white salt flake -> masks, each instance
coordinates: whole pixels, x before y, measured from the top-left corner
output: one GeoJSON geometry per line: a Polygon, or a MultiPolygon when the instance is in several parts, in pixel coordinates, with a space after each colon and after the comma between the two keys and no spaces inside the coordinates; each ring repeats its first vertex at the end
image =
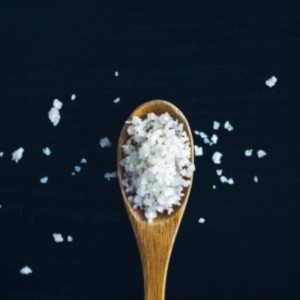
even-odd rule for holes
{"type": "Polygon", "coordinates": [[[221,164],[221,159],[223,155],[221,152],[216,151],[212,156],[212,159],[215,164],[221,164]]]}
{"type": "Polygon", "coordinates": [[[205,218],[201,217],[202,218],[199,218],[198,222],[201,224],[205,223],[206,219],[205,221],[205,218]]]}
{"type": "Polygon", "coordinates": [[[101,148],[110,147],[111,147],[111,143],[109,139],[106,137],[102,138],[101,138],[99,143],[101,147],[101,148]]]}
{"type": "Polygon", "coordinates": [[[218,176],[221,176],[223,171],[222,169],[217,169],[216,172],[218,176]]]}
{"type": "Polygon", "coordinates": [[[246,149],[244,152],[245,156],[247,157],[251,157],[253,152],[253,149],[246,149]]]}
{"type": "Polygon", "coordinates": [[[203,148],[196,145],[194,147],[195,152],[195,156],[203,156],[203,148]]]}
{"type": "Polygon", "coordinates": [[[58,109],[54,107],[52,107],[48,113],[48,116],[53,125],[53,126],[57,126],[60,121],[60,113],[58,109]]]}
{"type": "Polygon", "coordinates": [[[200,135],[200,132],[198,130],[194,130],[194,134],[196,135],[200,135]]]}
{"type": "Polygon", "coordinates": [[[114,76],[117,77],[119,76],[119,71],[115,71],[114,76]]]}
{"type": "Polygon", "coordinates": [[[46,176],[41,178],[40,179],[40,183],[42,184],[46,184],[48,181],[48,176],[46,176]]]}
{"type": "Polygon", "coordinates": [[[217,144],[218,140],[218,136],[215,134],[213,134],[211,138],[212,145],[213,144],[217,144]]]}
{"type": "Polygon", "coordinates": [[[73,237],[70,235],[67,236],[67,241],[70,242],[74,241],[73,240],[73,237]]]}
{"type": "Polygon", "coordinates": [[[72,177],[73,176],[76,176],[76,173],[75,172],[71,172],[72,177]]]}
{"type": "Polygon", "coordinates": [[[212,185],[212,188],[215,189],[216,189],[216,185],[212,185]]]}
{"type": "Polygon", "coordinates": [[[258,177],[256,176],[254,176],[253,179],[256,184],[258,181],[258,177]]]}
{"type": "Polygon", "coordinates": [[[218,130],[220,127],[220,122],[216,121],[214,121],[213,124],[213,128],[214,130],[218,130]]]}
{"type": "Polygon", "coordinates": [[[234,179],[232,178],[227,178],[227,177],[223,175],[220,177],[220,181],[223,183],[226,183],[230,185],[233,185],[234,183],[234,179]]]}
{"type": "Polygon", "coordinates": [[[21,271],[19,271],[21,275],[29,275],[33,273],[32,269],[28,266],[27,265],[25,266],[24,267],[19,270],[21,271]]]}
{"type": "Polygon", "coordinates": [[[4,152],[0,152],[0,157],[3,157],[4,156],[4,152]]]}
{"type": "Polygon", "coordinates": [[[121,98],[119,97],[118,97],[114,99],[113,102],[114,103],[116,104],[120,102],[121,98]]]}
{"type": "Polygon", "coordinates": [[[234,183],[234,179],[233,178],[229,178],[227,181],[227,182],[229,185],[233,185],[234,183]]]}
{"type": "Polygon", "coordinates": [[[229,123],[231,122],[227,121],[224,123],[224,129],[226,129],[228,131],[233,131],[233,126],[229,123]]]}
{"type": "Polygon", "coordinates": [[[81,167],[76,165],[75,167],[74,165],[74,168],[75,172],[79,173],[81,171],[81,167]]]}
{"type": "Polygon", "coordinates": [[[223,183],[227,183],[227,178],[225,176],[221,176],[220,179],[221,182],[223,183]]]}
{"type": "Polygon", "coordinates": [[[76,99],[76,94],[72,94],[71,97],[71,101],[75,101],[76,99]]]}
{"type": "Polygon", "coordinates": [[[20,159],[21,161],[24,151],[25,151],[23,147],[18,148],[20,149],[15,150],[12,154],[12,160],[16,162],[17,164],[20,159]]]}
{"type": "Polygon", "coordinates": [[[55,242],[57,243],[61,243],[65,240],[64,239],[61,233],[53,233],[53,235],[52,235],[55,242]]]}
{"type": "Polygon", "coordinates": [[[267,153],[263,150],[258,150],[257,153],[258,158],[261,158],[267,155],[267,153]]]}
{"type": "Polygon", "coordinates": [[[51,151],[49,147],[46,147],[42,149],[42,151],[46,156],[50,156],[51,155],[51,151]]]}
{"type": "Polygon", "coordinates": [[[82,164],[86,164],[87,162],[86,158],[82,158],[80,162],[82,164]]]}
{"type": "Polygon", "coordinates": [[[63,104],[59,99],[54,99],[53,102],[53,107],[57,109],[58,110],[60,110],[62,108],[63,104]]]}
{"type": "Polygon", "coordinates": [[[208,138],[207,134],[201,131],[202,132],[199,132],[200,137],[203,139],[204,139],[208,138]]]}
{"type": "Polygon", "coordinates": [[[113,178],[116,178],[117,174],[116,172],[108,172],[104,174],[104,178],[108,181],[109,181],[113,178]]]}
{"type": "Polygon", "coordinates": [[[271,77],[265,81],[265,84],[269,87],[271,88],[275,86],[278,80],[275,76],[273,76],[271,77]]]}

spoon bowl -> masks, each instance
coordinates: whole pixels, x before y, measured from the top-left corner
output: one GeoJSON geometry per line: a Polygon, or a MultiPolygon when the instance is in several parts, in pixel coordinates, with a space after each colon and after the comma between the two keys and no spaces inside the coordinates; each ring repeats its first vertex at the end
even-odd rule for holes
{"type": "MultiPolygon", "coordinates": [[[[185,210],[190,193],[192,184],[184,188],[184,195],[181,200],[181,205],[174,207],[174,211],[168,215],[167,213],[159,214],[153,221],[149,223],[140,209],[135,209],[129,200],[122,183],[124,176],[124,171],[119,162],[124,158],[122,147],[129,138],[127,131],[128,125],[126,122],[120,134],[117,151],[117,173],[120,187],[123,199],[137,242],[141,258],[143,269],[145,300],[165,300],[165,294],[166,278],[170,257],[178,230],[185,210]]],[[[191,150],[191,161],[194,165],[194,147],[192,133],[188,122],[184,115],[176,106],[169,102],[162,100],[152,100],[141,105],[129,116],[128,121],[134,116],[145,119],[148,113],[153,113],[160,115],[167,112],[172,118],[177,120],[182,123],[189,139],[191,150]]],[[[193,178],[190,178],[191,182],[193,178]]]]}

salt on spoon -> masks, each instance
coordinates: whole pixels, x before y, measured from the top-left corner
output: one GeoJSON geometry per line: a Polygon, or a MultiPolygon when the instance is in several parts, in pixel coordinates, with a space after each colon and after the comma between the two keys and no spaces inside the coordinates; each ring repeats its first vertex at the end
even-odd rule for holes
{"type": "MultiPolygon", "coordinates": [[[[180,206],[176,206],[173,212],[169,214],[160,214],[150,223],[145,216],[143,211],[139,209],[135,209],[132,203],[129,199],[130,195],[126,191],[123,185],[123,181],[125,177],[124,170],[120,163],[124,156],[122,148],[130,137],[127,131],[129,125],[126,121],[119,138],[117,153],[117,173],[122,196],[137,242],[141,258],[143,270],[145,300],[165,300],[165,292],[167,272],[171,253],[180,224],[187,204],[191,189],[193,176],[190,177],[191,184],[183,188],[183,195],[180,201],[180,206]]],[[[128,121],[134,117],[138,117],[142,120],[146,118],[149,113],[153,113],[158,116],[167,113],[174,119],[182,123],[190,144],[190,162],[194,165],[194,146],[192,134],[188,121],[180,110],[175,106],[169,102],[161,100],[155,100],[144,103],[140,106],[129,116],[128,121]]]]}

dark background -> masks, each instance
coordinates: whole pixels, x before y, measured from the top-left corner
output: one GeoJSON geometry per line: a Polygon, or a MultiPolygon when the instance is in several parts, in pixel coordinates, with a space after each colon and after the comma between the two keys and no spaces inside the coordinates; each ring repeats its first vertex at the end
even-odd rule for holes
{"type": "MultiPolygon", "coordinates": [[[[116,179],[108,182],[103,178],[103,173],[115,170],[116,143],[124,121],[139,104],[152,99],[167,99],[179,107],[187,117],[192,128],[212,134],[212,122],[230,120],[234,127],[234,132],[220,130],[218,146],[204,146],[204,156],[197,159],[193,190],[172,256],[169,272],[166,299],[173,300],[197,299],[300,299],[299,270],[299,198],[297,194],[300,176],[296,164],[299,155],[300,47],[299,21],[300,1],[148,1],[97,0],[52,1],[0,1],[0,151],[6,152],[0,163],[0,300],[48,299],[102,300],[134,300],[143,298],[142,272],[134,237],[121,198],[116,179]],[[235,179],[235,186],[220,185],[210,156],[216,149],[224,153],[222,167],[226,175],[235,179]],[[55,97],[64,102],[61,124],[54,128],[46,116],[55,97]],[[245,148],[264,149],[269,154],[264,159],[244,158],[245,148]],[[73,243],[56,244],[51,236],[55,232],[74,236],[73,243]],[[25,148],[24,158],[17,164],[11,161],[11,152],[21,146],[25,148]],[[89,161],[78,176],[73,177],[69,174],[83,156],[89,161]],[[99,139],[108,135],[114,146],[110,149],[100,149],[99,139]],[[275,74],[279,81],[273,89],[266,87],[264,81],[275,74]],[[33,269],[33,274],[23,277],[18,271],[27,264],[33,269]],[[50,158],[43,155],[41,149],[48,145],[52,151],[50,158]],[[49,175],[49,183],[41,186],[39,178],[49,175]],[[205,224],[198,224],[199,216],[207,219],[205,224]],[[122,97],[119,105],[111,102],[117,97],[122,97]],[[77,95],[76,102],[69,101],[72,93],[77,95]],[[252,181],[255,174],[260,178],[257,184],[252,181]],[[120,71],[120,77],[114,77],[114,70],[120,71]]],[[[201,145],[200,137],[195,137],[195,143],[201,145]]]]}

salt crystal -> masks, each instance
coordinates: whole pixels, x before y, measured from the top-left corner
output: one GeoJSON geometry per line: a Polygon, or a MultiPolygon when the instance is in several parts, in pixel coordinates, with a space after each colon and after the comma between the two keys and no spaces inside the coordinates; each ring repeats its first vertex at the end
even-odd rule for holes
{"type": "Polygon", "coordinates": [[[71,172],[71,175],[74,176],[77,174],[75,172],[71,172]]]}
{"type": "Polygon", "coordinates": [[[71,101],[72,101],[76,100],[76,96],[77,95],[73,94],[71,96],[71,101]]]}
{"type": "Polygon", "coordinates": [[[254,176],[253,179],[256,184],[258,181],[258,177],[256,176],[254,176]]]}
{"type": "Polygon", "coordinates": [[[88,161],[84,158],[82,158],[80,162],[82,164],[86,164],[87,162],[88,161]]]}
{"type": "Polygon", "coordinates": [[[261,158],[267,155],[267,153],[263,150],[258,150],[257,153],[258,158],[261,158]]]}
{"type": "Polygon", "coordinates": [[[99,143],[100,143],[101,148],[107,147],[111,147],[111,143],[109,139],[106,137],[102,138],[101,138],[99,143]]]}
{"type": "Polygon", "coordinates": [[[224,128],[229,131],[233,131],[233,126],[229,123],[231,122],[227,121],[224,123],[224,128]]]}
{"type": "Polygon", "coordinates": [[[60,110],[62,108],[63,104],[60,100],[56,99],[54,99],[53,103],[53,107],[57,109],[58,110],[60,110]]]}
{"type": "Polygon", "coordinates": [[[4,156],[4,152],[0,152],[0,157],[3,157],[4,156]]]}
{"type": "Polygon", "coordinates": [[[276,85],[276,84],[278,80],[275,76],[273,76],[271,77],[265,81],[265,83],[267,86],[271,88],[276,85]]]}
{"type": "Polygon", "coordinates": [[[57,126],[60,121],[60,113],[58,109],[54,107],[52,107],[48,113],[48,116],[53,125],[53,126],[57,126]]]}
{"type": "Polygon", "coordinates": [[[221,176],[220,179],[220,180],[222,183],[226,183],[227,182],[227,178],[225,176],[221,176]]]}
{"type": "Polygon", "coordinates": [[[217,144],[218,138],[219,137],[215,134],[213,134],[211,138],[211,140],[213,144],[217,144]]]}
{"type": "Polygon", "coordinates": [[[215,164],[219,164],[221,163],[221,159],[223,155],[221,152],[216,151],[216,152],[213,154],[212,159],[215,164]]]}
{"type": "Polygon", "coordinates": [[[61,233],[53,233],[53,235],[52,235],[54,240],[56,243],[60,243],[64,241],[64,239],[61,233]]]}
{"type": "Polygon", "coordinates": [[[46,156],[50,156],[51,155],[51,151],[49,147],[44,147],[46,148],[43,148],[42,152],[43,150],[43,152],[46,156]]]}
{"type": "Polygon", "coordinates": [[[79,173],[81,171],[81,167],[79,166],[74,166],[74,168],[75,172],[79,173]]]}
{"type": "Polygon", "coordinates": [[[74,241],[73,240],[73,237],[70,235],[67,236],[67,241],[70,242],[74,241]]]}
{"type": "Polygon", "coordinates": [[[21,275],[28,275],[33,273],[32,269],[28,266],[24,266],[24,267],[19,270],[21,271],[19,271],[21,275]]]}
{"type": "Polygon", "coordinates": [[[116,70],[114,74],[116,78],[117,77],[119,76],[119,72],[117,71],[116,70]]]}
{"type": "Polygon", "coordinates": [[[25,150],[24,149],[23,147],[18,148],[20,149],[15,150],[12,154],[12,160],[16,162],[17,164],[19,160],[22,159],[23,154],[25,150]]]}
{"type": "Polygon", "coordinates": [[[42,184],[46,184],[48,181],[48,177],[46,176],[41,178],[40,179],[40,183],[42,184]]]}
{"type": "Polygon", "coordinates": [[[108,181],[109,181],[113,178],[116,178],[117,174],[116,172],[108,172],[104,174],[104,178],[108,181]]]}
{"type": "Polygon", "coordinates": [[[198,156],[203,156],[203,148],[196,145],[194,147],[195,151],[195,155],[198,156]]]}
{"type": "Polygon", "coordinates": [[[227,182],[229,185],[233,185],[234,183],[234,182],[233,178],[229,178],[227,181],[227,182]]]}
{"type": "Polygon", "coordinates": [[[198,130],[194,130],[194,134],[196,135],[200,135],[200,132],[198,130]]]}
{"type": "Polygon", "coordinates": [[[113,102],[114,103],[116,104],[120,102],[121,98],[120,100],[120,97],[118,97],[114,99],[113,102]]]}
{"type": "Polygon", "coordinates": [[[201,131],[202,132],[199,132],[200,137],[204,139],[208,137],[207,134],[201,131]]]}
{"type": "Polygon", "coordinates": [[[244,152],[245,156],[247,157],[251,157],[252,155],[253,149],[246,149],[244,152]]]}
{"type": "Polygon", "coordinates": [[[215,189],[216,189],[216,185],[213,185],[212,188],[215,189]]]}
{"type": "Polygon", "coordinates": [[[206,219],[205,221],[205,218],[201,218],[203,217],[199,218],[198,222],[201,224],[205,223],[206,219]]]}
{"type": "Polygon", "coordinates": [[[221,176],[223,171],[222,169],[217,169],[216,172],[218,176],[221,176]]]}
{"type": "Polygon", "coordinates": [[[220,122],[216,121],[214,121],[213,124],[213,128],[214,130],[218,130],[220,127],[220,122]]]}

